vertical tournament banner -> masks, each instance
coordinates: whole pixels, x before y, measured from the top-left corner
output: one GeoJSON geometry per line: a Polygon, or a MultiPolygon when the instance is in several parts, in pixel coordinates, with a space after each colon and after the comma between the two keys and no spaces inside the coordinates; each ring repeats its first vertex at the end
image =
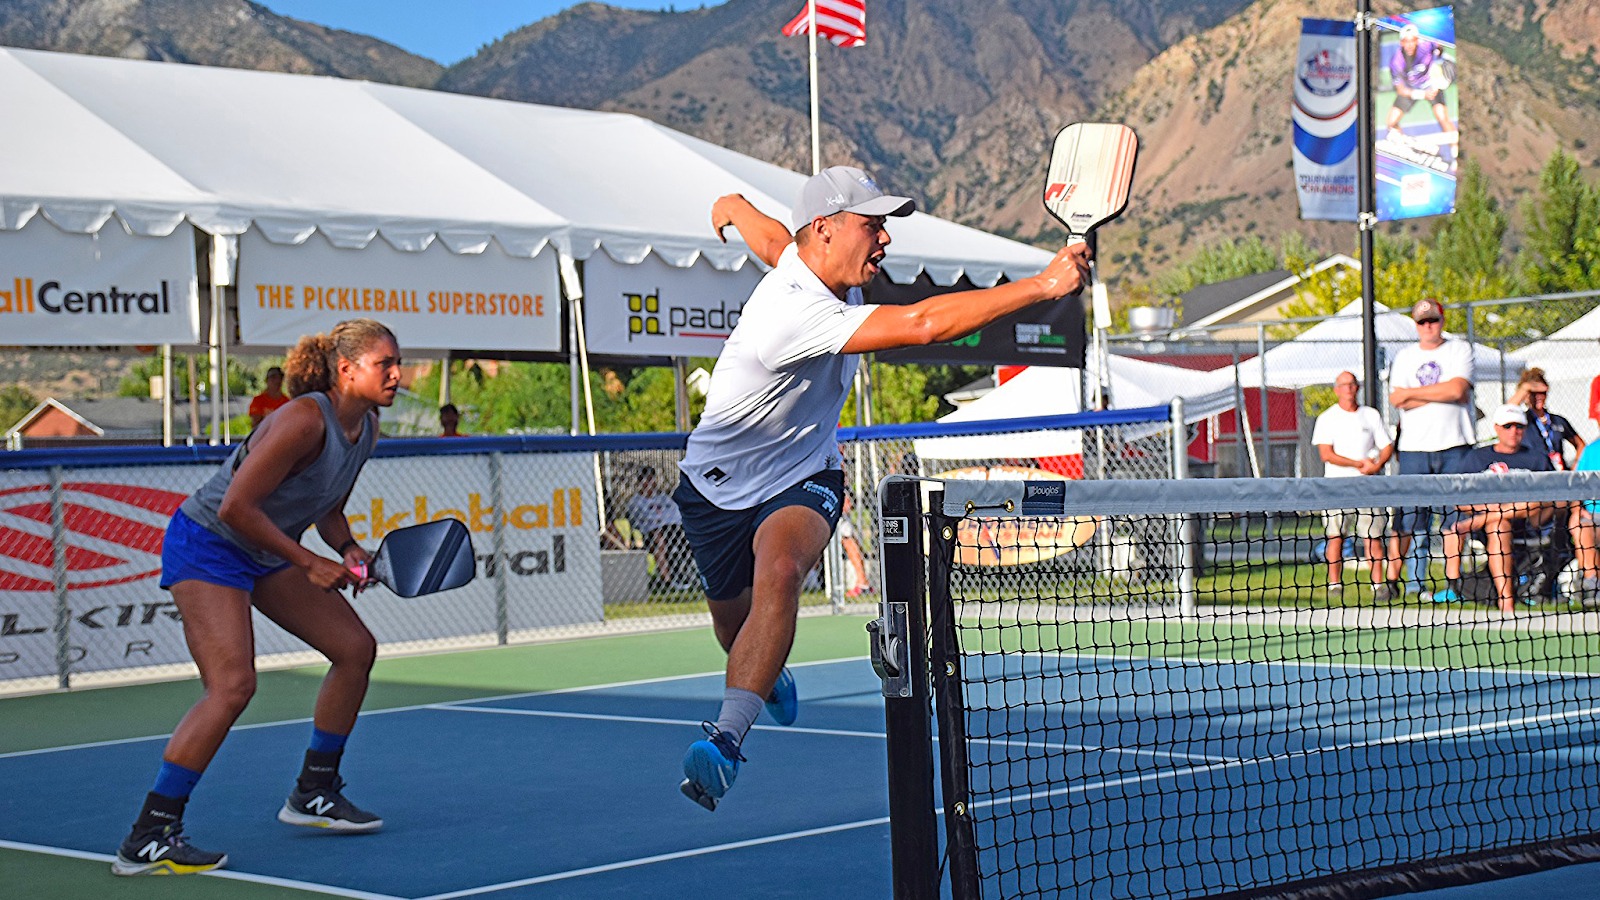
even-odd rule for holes
{"type": "Polygon", "coordinates": [[[395,333],[402,349],[559,351],[562,346],[561,309],[555,250],[549,247],[532,259],[511,257],[492,242],[481,254],[455,254],[437,240],[422,252],[400,252],[378,237],[362,249],[336,249],[318,232],[299,245],[278,245],[253,229],[240,237],[238,305],[241,341],[249,345],[293,345],[302,335],[327,332],[339,322],[356,317],[380,320],[395,333]]]}
{"type": "Polygon", "coordinates": [[[1379,65],[1374,94],[1376,212],[1380,222],[1451,213],[1455,205],[1459,129],[1455,31],[1452,7],[1446,6],[1380,19],[1379,65]]]}
{"type": "Polygon", "coordinates": [[[1358,212],[1358,89],[1355,27],[1351,21],[1304,18],[1293,88],[1293,161],[1302,220],[1356,221],[1358,212]]]}

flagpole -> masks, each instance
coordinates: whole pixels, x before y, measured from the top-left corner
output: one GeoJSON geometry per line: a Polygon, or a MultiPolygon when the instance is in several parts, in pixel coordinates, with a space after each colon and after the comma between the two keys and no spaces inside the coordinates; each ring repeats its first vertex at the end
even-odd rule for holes
{"type": "Polygon", "coordinates": [[[809,58],[812,173],[817,174],[820,170],[820,128],[817,38],[818,30],[816,0],[808,0],[809,27],[809,58]]]}

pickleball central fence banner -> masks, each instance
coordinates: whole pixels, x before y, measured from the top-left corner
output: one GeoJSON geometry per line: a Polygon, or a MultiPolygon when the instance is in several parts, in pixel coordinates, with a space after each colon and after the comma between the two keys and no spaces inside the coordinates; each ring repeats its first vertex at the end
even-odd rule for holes
{"type": "MultiPolygon", "coordinates": [[[[352,603],[381,645],[411,648],[474,639],[489,645],[499,636],[602,622],[603,608],[593,452],[434,456],[375,458],[367,463],[345,507],[354,537],[375,552],[387,532],[450,516],[468,524],[477,561],[476,580],[460,589],[404,600],[380,586],[362,592],[352,603]]],[[[186,663],[190,660],[177,607],[159,584],[163,535],[173,510],[217,468],[213,463],[65,469],[57,483],[43,470],[0,471],[0,684],[70,672],[73,676],[186,663]]],[[[309,648],[258,613],[253,614],[258,656],[306,652],[309,648]]],[[[302,542],[321,556],[335,556],[312,528],[302,542]]]]}
{"type": "Polygon", "coordinates": [[[117,346],[196,342],[200,333],[193,227],[184,222],[166,237],[131,236],[113,218],[94,234],[65,233],[38,215],[17,231],[0,231],[0,344],[11,346],[117,346]]]}
{"type": "Polygon", "coordinates": [[[1380,19],[1377,45],[1380,70],[1374,85],[1375,168],[1376,212],[1381,222],[1454,212],[1459,154],[1459,96],[1453,7],[1445,6],[1380,19]]]}
{"type": "Polygon", "coordinates": [[[1356,221],[1359,209],[1358,170],[1359,165],[1357,47],[1354,24],[1349,21],[1303,18],[1293,89],[1293,161],[1302,220],[1356,221]]]}
{"type": "Polygon", "coordinates": [[[437,241],[421,252],[400,252],[377,238],[361,249],[334,248],[319,232],[298,245],[277,245],[252,229],[240,239],[238,305],[241,342],[259,345],[293,345],[302,335],[327,332],[341,320],[372,317],[394,330],[402,349],[560,351],[562,319],[555,250],[547,249],[531,259],[510,256],[492,242],[481,254],[456,254],[437,241]]]}

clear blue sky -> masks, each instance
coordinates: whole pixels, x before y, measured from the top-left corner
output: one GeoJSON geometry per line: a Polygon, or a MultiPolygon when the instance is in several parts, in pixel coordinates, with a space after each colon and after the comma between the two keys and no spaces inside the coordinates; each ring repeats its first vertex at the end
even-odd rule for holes
{"type": "MultiPolygon", "coordinates": [[[[375,37],[448,66],[476,53],[479,48],[520,27],[548,17],[577,4],[575,0],[257,0],[277,14],[375,37]]],[[[612,6],[647,10],[688,9],[718,5],[724,0],[605,0],[612,6]]]]}

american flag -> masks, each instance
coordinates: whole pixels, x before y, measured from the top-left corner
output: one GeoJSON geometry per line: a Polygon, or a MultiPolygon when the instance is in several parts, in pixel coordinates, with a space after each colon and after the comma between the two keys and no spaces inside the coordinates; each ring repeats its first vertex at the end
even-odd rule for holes
{"type": "MultiPolygon", "coordinates": [[[[838,46],[845,47],[863,46],[865,42],[865,0],[816,0],[818,34],[838,46]]],[[[809,30],[809,4],[782,29],[785,36],[795,36],[807,34],[809,30]]]]}

